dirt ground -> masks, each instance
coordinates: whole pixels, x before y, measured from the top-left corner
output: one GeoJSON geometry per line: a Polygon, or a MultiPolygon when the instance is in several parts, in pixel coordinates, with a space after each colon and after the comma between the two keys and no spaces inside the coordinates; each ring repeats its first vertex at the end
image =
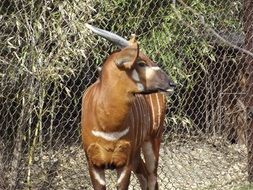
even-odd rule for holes
{"type": "MultiPolygon", "coordinates": [[[[246,147],[242,145],[221,143],[217,140],[210,140],[203,142],[191,140],[189,141],[163,143],[160,154],[159,173],[159,181],[160,189],[165,190],[169,189],[174,190],[189,190],[187,189],[202,190],[217,189],[228,190],[237,189],[242,186],[247,184],[246,151],[246,147]]],[[[84,153],[80,146],[61,147],[59,150],[40,152],[40,156],[36,156],[34,161],[30,168],[31,169],[30,184],[27,183],[27,178],[21,178],[20,182],[19,189],[27,189],[28,185],[32,189],[76,190],[91,189],[84,153]]],[[[116,182],[115,177],[115,173],[108,171],[106,175],[108,185],[108,189],[115,189],[116,182]]],[[[139,188],[136,178],[132,175],[130,189],[134,189],[138,190],[139,188]]],[[[27,167],[22,170],[22,175],[26,177],[27,167]]]]}

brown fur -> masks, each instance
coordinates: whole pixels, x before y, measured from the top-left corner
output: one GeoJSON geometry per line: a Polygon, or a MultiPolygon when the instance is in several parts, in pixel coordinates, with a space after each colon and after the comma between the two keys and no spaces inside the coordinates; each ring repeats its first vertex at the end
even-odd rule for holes
{"type": "MultiPolygon", "coordinates": [[[[153,170],[154,174],[148,173],[145,164],[140,156],[141,147],[144,141],[151,142],[155,160],[155,166],[158,167],[158,161],[163,122],[165,114],[165,98],[163,94],[159,93],[147,95],[135,95],[139,90],[135,81],[131,79],[132,69],[136,69],[139,74],[141,84],[163,83],[158,75],[152,78],[153,81],[145,81],[152,79],[147,79],[142,76],[140,70],[136,64],[137,60],[143,60],[147,65],[152,66],[156,64],[139,51],[137,43],[133,43],[133,45],[122,50],[112,53],[105,62],[102,69],[100,79],[87,89],[83,97],[82,106],[82,117],[81,121],[82,131],[82,140],[89,164],[89,169],[91,174],[93,170],[97,168],[104,169],[112,167],[117,169],[120,174],[125,170],[126,174],[122,178],[119,185],[120,189],[127,189],[131,170],[147,179],[149,175],[156,175],[157,169],[153,170]],[[129,132],[118,140],[110,141],[92,134],[92,131],[115,132],[122,131],[129,127],[129,132]]],[[[97,183],[93,175],[91,176],[94,187],[103,187],[97,183]]],[[[144,188],[145,184],[140,184],[144,188]]],[[[149,89],[149,86],[144,87],[149,89]]]]}

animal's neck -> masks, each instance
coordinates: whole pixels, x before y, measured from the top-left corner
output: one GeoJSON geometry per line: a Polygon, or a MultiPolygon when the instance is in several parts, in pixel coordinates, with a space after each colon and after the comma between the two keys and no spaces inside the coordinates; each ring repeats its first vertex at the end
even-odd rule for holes
{"type": "Polygon", "coordinates": [[[115,81],[106,81],[100,82],[99,91],[99,96],[97,104],[98,121],[99,125],[103,130],[110,131],[117,131],[122,130],[126,127],[125,125],[125,121],[129,113],[129,111],[132,101],[134,97],[132,94],[128,93],[123,85],[121,85],[121,81],[117,81],[113,80],[115,81]]]}

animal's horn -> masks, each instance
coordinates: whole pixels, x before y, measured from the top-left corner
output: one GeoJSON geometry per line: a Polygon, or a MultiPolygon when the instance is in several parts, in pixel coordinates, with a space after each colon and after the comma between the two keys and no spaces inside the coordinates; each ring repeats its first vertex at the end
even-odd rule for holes
{"type": "Polygon", "coordinates": [[[115,44],[120,48],[123,48],[129,46],[129,42],[125,39],[121,37],[116,34],[113,33],[96,27],[86,23],[85,26],[95,33],[96,34],[110,41],[115,44]]]}

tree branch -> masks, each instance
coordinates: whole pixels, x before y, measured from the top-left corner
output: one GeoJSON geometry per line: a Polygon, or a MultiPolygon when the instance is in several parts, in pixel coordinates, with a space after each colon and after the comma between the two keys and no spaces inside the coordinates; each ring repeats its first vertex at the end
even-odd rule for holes
{"type": "Polygon", "coordinates": [[[246,54],[251,56],[252,57],[253,57],[253,53],[252,52],[238,46],[230,42],[224,38],[219,34],[211,27],[205,22],[205,20],[204,16],[199,13],[195,10],[190,7],[182,0],[176,0],[186,8],[189,10],[195,15],[199,17],[199,22],[205,27],[207,31],[211,32],[213,35],[224,43],[231,47],[233,47],[233,48],[238,50],[246,54]]]}

